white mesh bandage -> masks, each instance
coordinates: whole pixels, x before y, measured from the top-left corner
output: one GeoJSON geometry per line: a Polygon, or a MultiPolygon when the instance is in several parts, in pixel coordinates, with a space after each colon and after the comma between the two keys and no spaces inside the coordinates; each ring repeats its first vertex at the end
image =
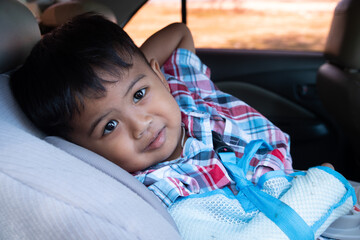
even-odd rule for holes
{"type": "MultiPolygon", "coordinates": [[[[225,239],[223,240],[240,239],[289,239],[276,224],[255,208],[244,198],[236,198],[229,189],[222,189],[199,195],[193,195],[189,197],[177,200],[168,210],[177,224],[183,239],[194,240],[225,239]]],[[[340,174],[326,167],[310,168],[305,174],[296,175],[290,183],[286,177],[271,177],[259,187],[265,192],[281,200],[289,206],[303,219],[313,232],[316,239],[336,218],[349,212],[356,201],[356,198],[352,187],[340,174]]]]}

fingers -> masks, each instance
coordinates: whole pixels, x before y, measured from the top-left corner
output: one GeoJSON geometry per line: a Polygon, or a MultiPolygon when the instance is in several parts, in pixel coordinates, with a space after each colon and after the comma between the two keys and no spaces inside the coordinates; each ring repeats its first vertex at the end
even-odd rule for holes
{"type": "Polygon", "coordinates": [[[323,166],[328,167],[334,170],[334,166],[332,164],[328,163],[324,163],[320,165],[323,166]]]}

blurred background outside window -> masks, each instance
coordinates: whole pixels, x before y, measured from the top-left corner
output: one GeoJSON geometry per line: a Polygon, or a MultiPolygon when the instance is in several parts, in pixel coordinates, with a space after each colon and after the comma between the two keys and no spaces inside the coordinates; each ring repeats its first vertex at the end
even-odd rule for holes
{"type": "MultiPolygon", "coordinates": [[[[323,51],[326,39],[330,26],[334,10],[338,0],[187,0],[187,23],[193,34],[196,48],[217,48],[273,50],[318,51],[323,51]]],[[[141,45],[148,36],[171,22],[181,22],[181,0],[149,0],[124,28],[134,40],[136,44],[141,45]]]]}

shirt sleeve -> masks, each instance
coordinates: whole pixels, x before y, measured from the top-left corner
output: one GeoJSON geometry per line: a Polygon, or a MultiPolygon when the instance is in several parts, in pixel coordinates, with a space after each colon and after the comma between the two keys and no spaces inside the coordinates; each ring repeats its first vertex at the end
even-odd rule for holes
{"type": "Polygon", "coordinates": [[[171,76],[185,84],[188,90],[192,93],[204,99],[211,95],[214,95],[218,89],[215,85],[210,79],[210,70],[200,59],[197,55],[185,49],[177,49],[165,63],[163,66],[163,71],[166,75],[171,76]]]}

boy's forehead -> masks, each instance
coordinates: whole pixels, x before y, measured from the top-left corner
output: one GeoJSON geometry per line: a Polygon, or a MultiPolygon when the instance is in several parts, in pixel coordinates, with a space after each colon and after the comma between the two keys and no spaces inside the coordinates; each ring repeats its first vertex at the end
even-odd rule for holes
{"type": "Polygon", "coordinates": [[[130,75],[135,74],[138,72],[142,71],[146,71],[146,70],[151,67],[149,65],[144,58],[141,57],[136,54],[136,55],[132,56],[131,60],[127,61],[129,65],[127,67],[119,66],[115,63],[111,64],[110,65],[103,68],[99,67],[95,67],[94,70],[99,78],[105,81],[105,83],[110,82],[108,83],[114,82],[131,77],[130,75]]]}
{"type": "MultiPolygon", "coordinates": [[[[97,91],[99,90],[92,91],[92,89],[88,89],[88,93],[84,95],[80,102],[84,105],[92,104],[96,103],[100,101],[107,96],[107,92],[116,87],[118,92],[126,92],[129,87],[129,84],[138,78],[142,75],[146,75],[149,70],[152,71],[150,66],[145,62],[145,60],[140,57],[134,57],[133,60],[132,65],[125,69],[119,66],[114,66],[109,69],[100,68],[94,69],[97,76],[100,80],[100,84],[104,87],[104,91],[97,91]],[[85,104],[85,99],[86,101],[87,104],[85,104]]],[[[83,111],[85,106],[80,109],[83,111]]]]}
{"type": "Polygon", "coordinates": [[[97,77],[101,79],[102,83],[106,84],[111,83],[117,82],[128,75],[131,65],[128,70],[120,67],[120,66],[112,65],[114,66],[103,68],[95,68],[94,70],[97,76],[97,77]]]}

